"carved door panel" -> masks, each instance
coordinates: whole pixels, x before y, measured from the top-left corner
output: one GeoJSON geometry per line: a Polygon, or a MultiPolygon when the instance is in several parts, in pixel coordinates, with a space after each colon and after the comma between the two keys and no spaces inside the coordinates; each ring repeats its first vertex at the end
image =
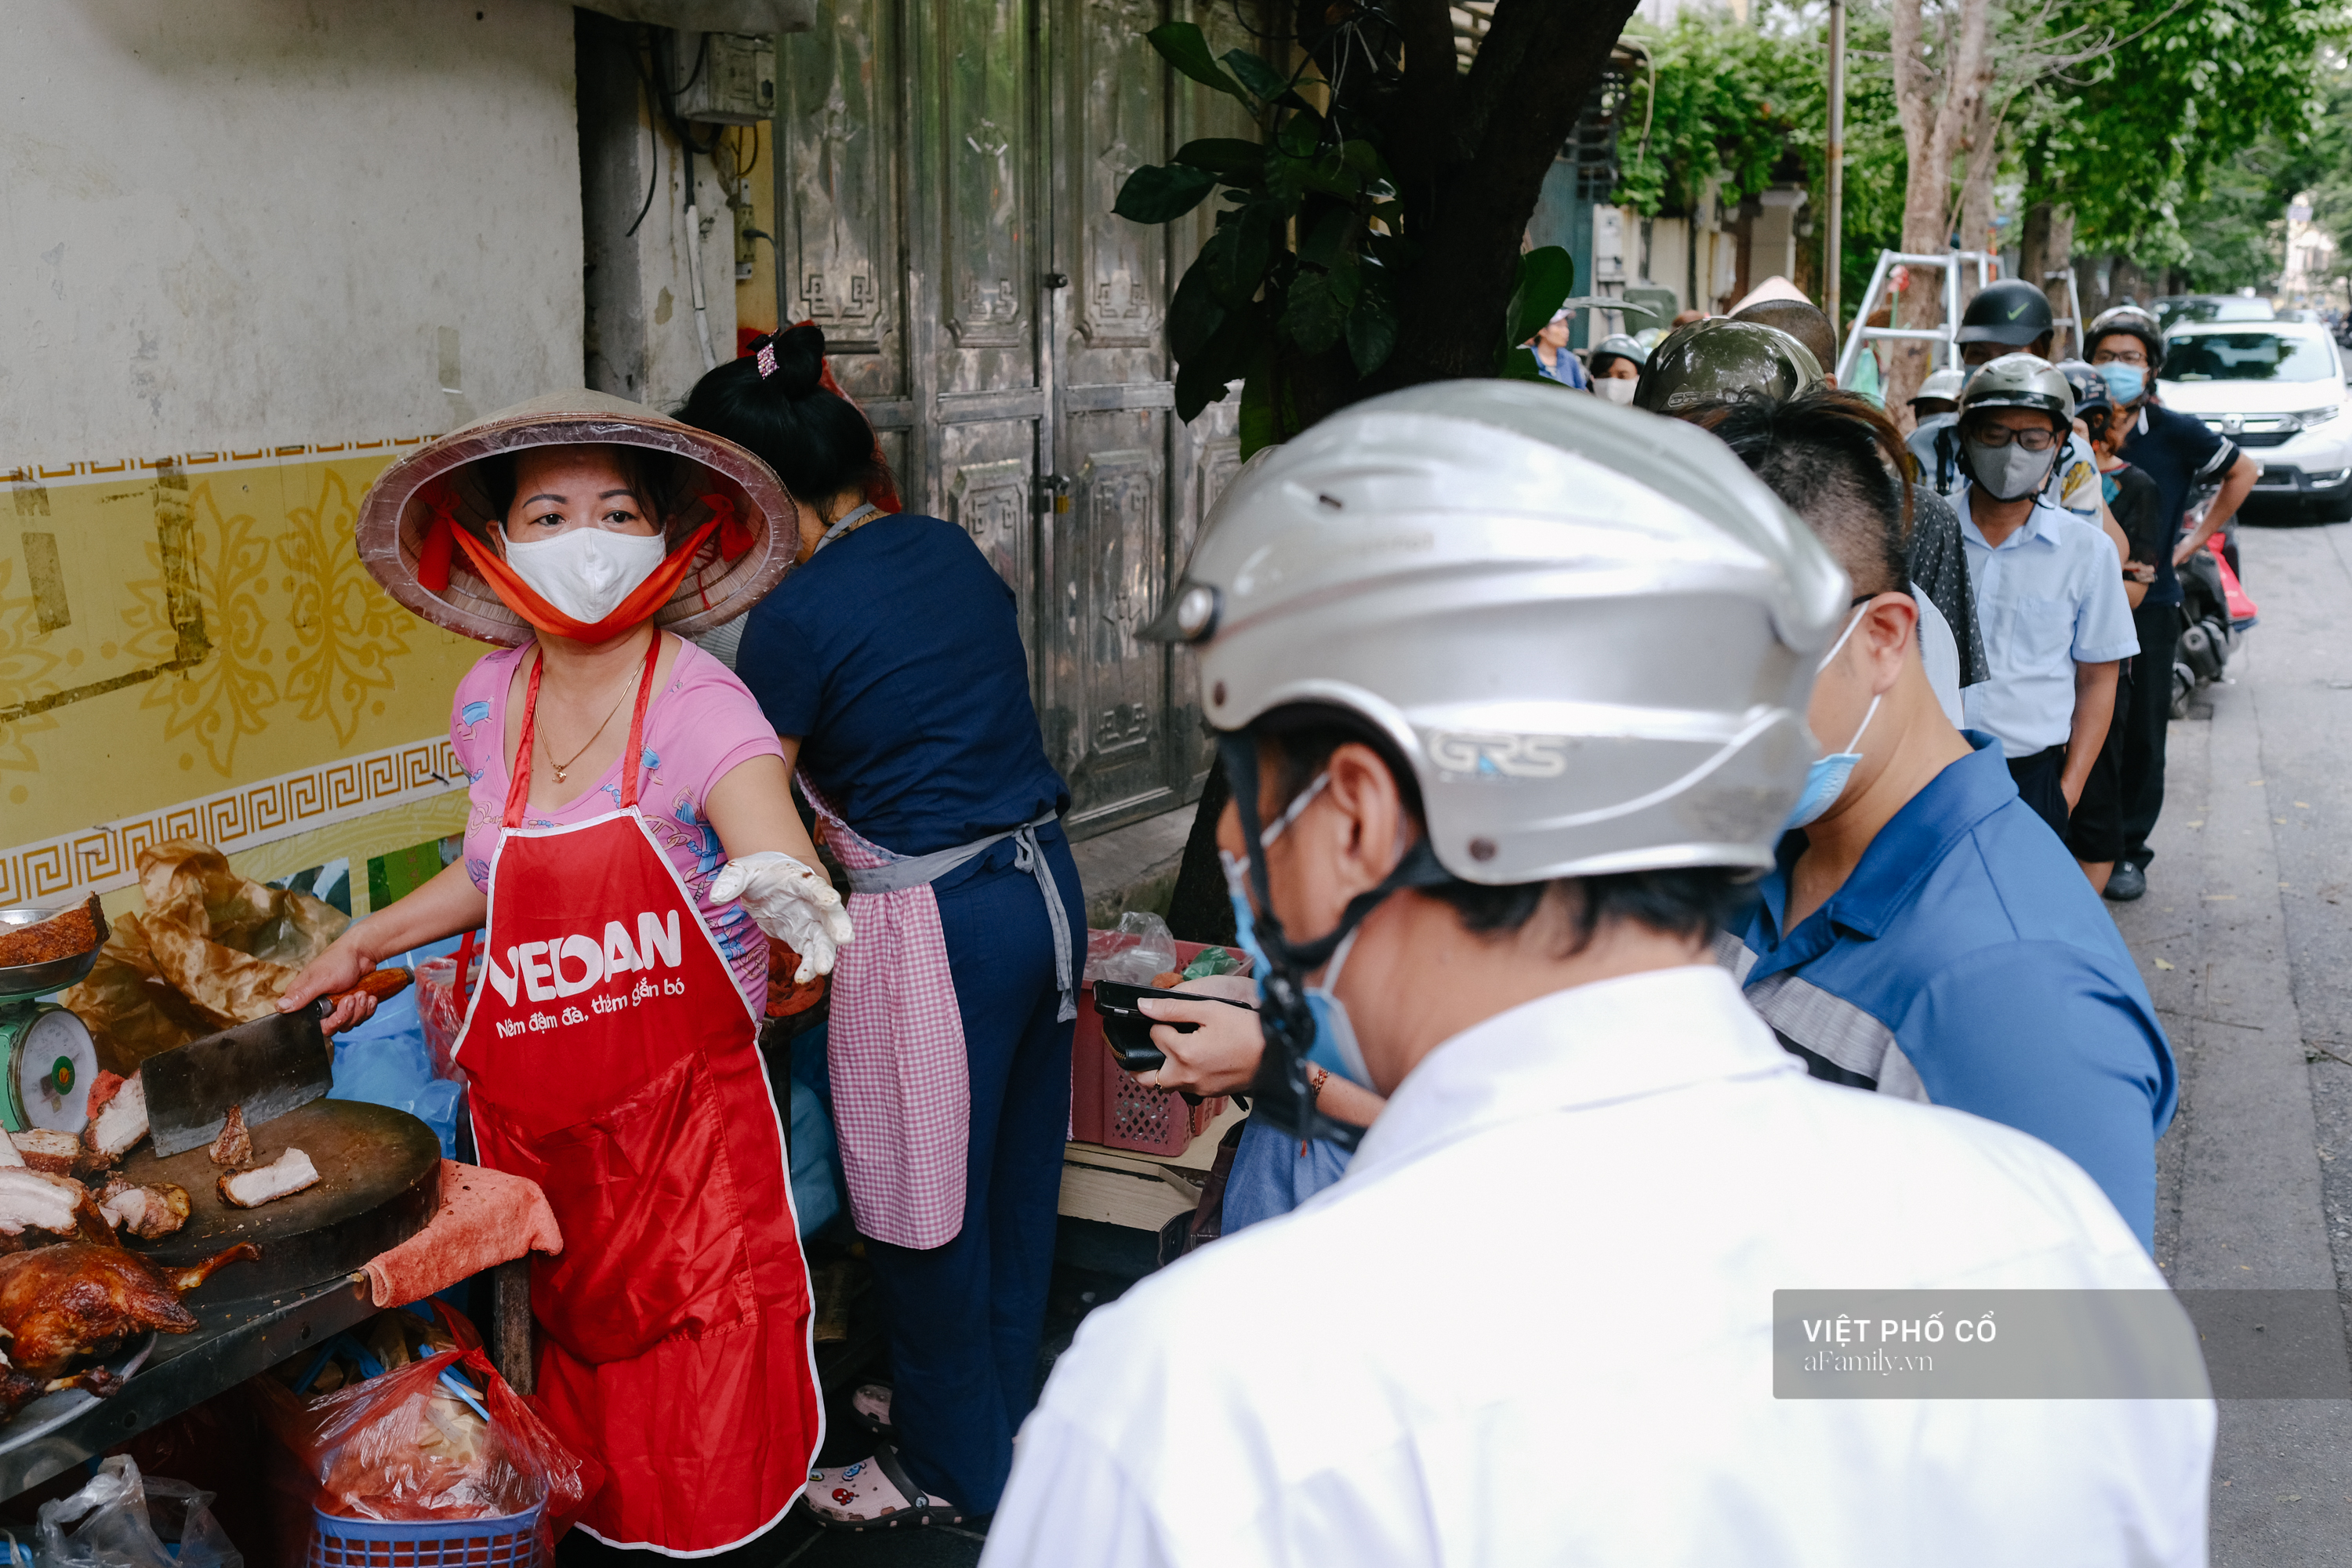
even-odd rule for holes
{"type": "Polygon", "coordinates": [[[1187,427],[1174,419],[1164,311],[1175,279],[1209,234],[1209,212],[1167,228],[1129,224],[1110,210],[1128,174],[1194,136],[1254,134],[1240,107],[1174,77],[1143,36],[1174,16],[1199,21],[1218,50],[1248,41],[1227,5],[1189,0],[836,0],[820,9],[816,32],[780,40],[779,267],[786,319],[814,318],[826,328],[836,374],[873,417],[908,505],[960,523],[1016,593],[1048,754],[1073,785],[1072,829],[1084,836],[1179,804],[1193,795],[1208,761],[1190,657],[1136,642],[1238,457],[1232,398],[1187,427]]]}

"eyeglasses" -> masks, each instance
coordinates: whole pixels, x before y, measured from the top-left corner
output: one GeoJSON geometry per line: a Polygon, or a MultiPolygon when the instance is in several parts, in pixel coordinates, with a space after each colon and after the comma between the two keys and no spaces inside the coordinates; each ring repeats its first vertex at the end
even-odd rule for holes
{"type": "Polygon", "coordinates": [[[2013,429],[2000,425],[1988,425],[1969,433],[1968,439],[1973,444],[1990,449],[2000,449],[2014,443],[2028,453],[2042,453],[2050,451],[2058,444],[2059,437],[2047,428],[2013,429]]]}
{"type": "Polygon", "coordinates": [[[2119,351],[2101,349],[2093,354],[2091,363],[2101,364],[2114,363],[2146,367],[2148,362],[2144,353],[2137,348],[2119,351]]]}

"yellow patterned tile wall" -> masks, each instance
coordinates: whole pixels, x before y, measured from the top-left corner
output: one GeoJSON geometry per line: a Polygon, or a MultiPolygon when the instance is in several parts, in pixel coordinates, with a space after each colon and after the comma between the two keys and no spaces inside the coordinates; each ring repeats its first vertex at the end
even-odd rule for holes
{"type": "Polygon", "coordinates": [[[368,483],[412,437],[152,458],[30,462],[0,470],[0,903],[125,885],[139,843],[192,829],[229,849],[246,847],[435,796],[455,786],[446,740],[450,692],[485,647],[427,625],[400,607],[365,574],[352,545],[355,508],[368,483]]]}

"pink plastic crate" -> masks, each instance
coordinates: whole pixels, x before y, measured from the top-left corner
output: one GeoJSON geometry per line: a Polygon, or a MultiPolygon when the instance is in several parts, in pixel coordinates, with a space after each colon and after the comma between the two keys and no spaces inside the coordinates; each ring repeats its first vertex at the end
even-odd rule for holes
{"type": "MultiPolygon", "coordinates": [[[[1108,1147],[1169,1156],[1180,1154],[1225,1110],[1225,1097],[1210,1098],[1196,1107],[1187,1103],[1177,1090],[1150,1088],[1119,1067],[1104,1037],[1101,1017],[1094,1011],[1092,985],[1081,985],[1073,1048],[1072,1139],[1108,1147]]],[[[1209,944],[1177,942],[1178,968],[1187,964],[1209,944]]],[[[1245,973],[1251,962],[1246,954],[1234,952],[1245,973]]]]}

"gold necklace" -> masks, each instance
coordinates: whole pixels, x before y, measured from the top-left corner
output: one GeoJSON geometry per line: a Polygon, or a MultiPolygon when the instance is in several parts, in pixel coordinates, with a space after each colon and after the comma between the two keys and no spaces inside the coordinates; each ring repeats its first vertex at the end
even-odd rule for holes
{"type": "Polygon", "coordinates": [[[621,695],[586,742],[569,759],[560,762],[554,759],[542,731],[538,737],[538,743],[545,752],[559,784],[568,783],[568,768],[575,763],[587,749],[593,746],[617,712],[619,707],[634,691],[637,684],[637,675],[633,672],[621,695]]]}

